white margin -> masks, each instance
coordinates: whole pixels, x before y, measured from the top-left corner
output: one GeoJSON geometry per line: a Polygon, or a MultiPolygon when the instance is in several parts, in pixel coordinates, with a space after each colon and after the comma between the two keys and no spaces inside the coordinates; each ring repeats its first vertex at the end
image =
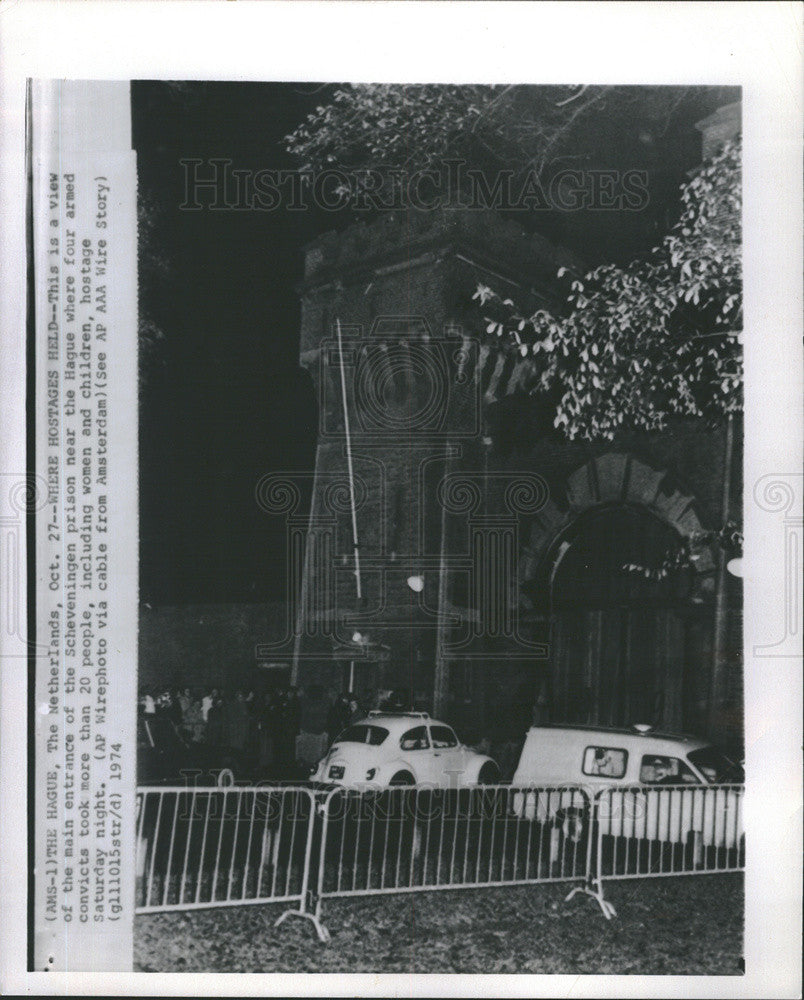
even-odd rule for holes
{"type": "MultiPolygon", "coordinates": [[[[802,7],[795,3],[518,3],[292,2],[7,0],[0,7],[0,332],[3,350],[0,371],[0,469],[24,471],[25,250],[24,91],[26,77],[300,80],[345,80],[740,84],[744,87],[746,327],[746,649],[781,634],[782,599],[772,597],[780,575],[781,546],[751,544],[751,486],[760,475],[800,472],[802,465],[802,196],[801,183],[802,7]]],[[[313,976],[25,974],[26,671],[2,662],[0,805],[0,989],[5,994],[20,992],[191,995],[308,995],[334,992],[366,995],[499,994],[509,996],[799,996],[801,979],[801,661],[757,661],[746,659],[747,743],[749,779],[746,973],[745,977],[601,977],[313,976]]]]}

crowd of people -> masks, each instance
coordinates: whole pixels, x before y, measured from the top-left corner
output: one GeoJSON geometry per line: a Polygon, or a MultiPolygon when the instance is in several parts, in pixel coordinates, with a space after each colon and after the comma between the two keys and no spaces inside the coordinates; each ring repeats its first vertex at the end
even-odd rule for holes
{"type": "Polygon", "coordinates": [[[263,768],[293,764],[298,758],[297,736],[303,733],[319,738],[318,742],[325,747],[348,725],[363,717],[372,709],[407,709],[410,700],[405,692],[367,691],[360,696],[350,693],[330,697],[321,686],[312,685],[306,693],[290,685],[262,693],[247,689],[197,688],[192,687],[145,689],[140,692],[139,711],[143,716],[168,721],[185,743],[204,743],[233,750],[263,768]]]}

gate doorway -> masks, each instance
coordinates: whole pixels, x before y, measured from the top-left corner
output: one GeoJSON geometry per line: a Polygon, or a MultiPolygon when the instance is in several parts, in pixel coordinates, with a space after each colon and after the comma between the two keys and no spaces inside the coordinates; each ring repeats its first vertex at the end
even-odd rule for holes
{"type": "Polygon", "coordinates": [[[700,645],[701,629],[692,626],[700,614],[691,600],[691,572],[662,571],[663,565],[678,546],[677,531],[644,508],[620,504],[592,508],[576,520],[558,541],[550,567],[549,593],[552,623],[550,721],[626,727],[639,722],[678,730],[684,726],[685,684],[689,685],[690,666],[707,663],[700,645]]]}

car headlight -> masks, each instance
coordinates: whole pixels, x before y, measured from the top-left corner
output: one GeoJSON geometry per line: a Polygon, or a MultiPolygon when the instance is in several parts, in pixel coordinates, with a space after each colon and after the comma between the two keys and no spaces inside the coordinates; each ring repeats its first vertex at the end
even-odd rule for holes
{"type": "Polygon", "coordinates": [[[366,775],[366,780],[369,781],[373,780],[377,772],[377,768],[373,767],[368,769],[366,775]]]}

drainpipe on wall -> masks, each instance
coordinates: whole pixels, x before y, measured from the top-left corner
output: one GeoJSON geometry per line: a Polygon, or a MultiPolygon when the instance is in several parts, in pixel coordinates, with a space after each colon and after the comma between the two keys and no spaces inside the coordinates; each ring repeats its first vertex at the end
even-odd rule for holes
{"type": "MultiPolygon", "coordinates": [[[[708,701],[707,733],[711,738],[718,734],[720,706],[723,693],[728,624],[728,614],[726,592],[727,562],[726,553],[722,540],[718,547],[716,591],[714,618],[713,650],[708,701]]],[[[733,452],[733,416],[729,415],[727,420],[724,459],[724,472],[721,521],[724,529],[729,519],[733,452]]]]}
{"type": "MultiPolygon", "coordinates": [[[[447,619],[447,602],[449,593],[447,559],[448,554],[447,541],[447,505],[442,503],[440,531],[440,549],[438,583],[438,598],[437,602],[438,616],[436,631],[435,665],[433,689],[433,714],[439,718],[443,716],[446,705],[449,686],[449,663],[444,653],[447,637],[447,631],[445,623],[447,619]]],[[[455,463],[454,448],[449,440],[446,447],[445,478],[453,472],[455,463]]]]}

